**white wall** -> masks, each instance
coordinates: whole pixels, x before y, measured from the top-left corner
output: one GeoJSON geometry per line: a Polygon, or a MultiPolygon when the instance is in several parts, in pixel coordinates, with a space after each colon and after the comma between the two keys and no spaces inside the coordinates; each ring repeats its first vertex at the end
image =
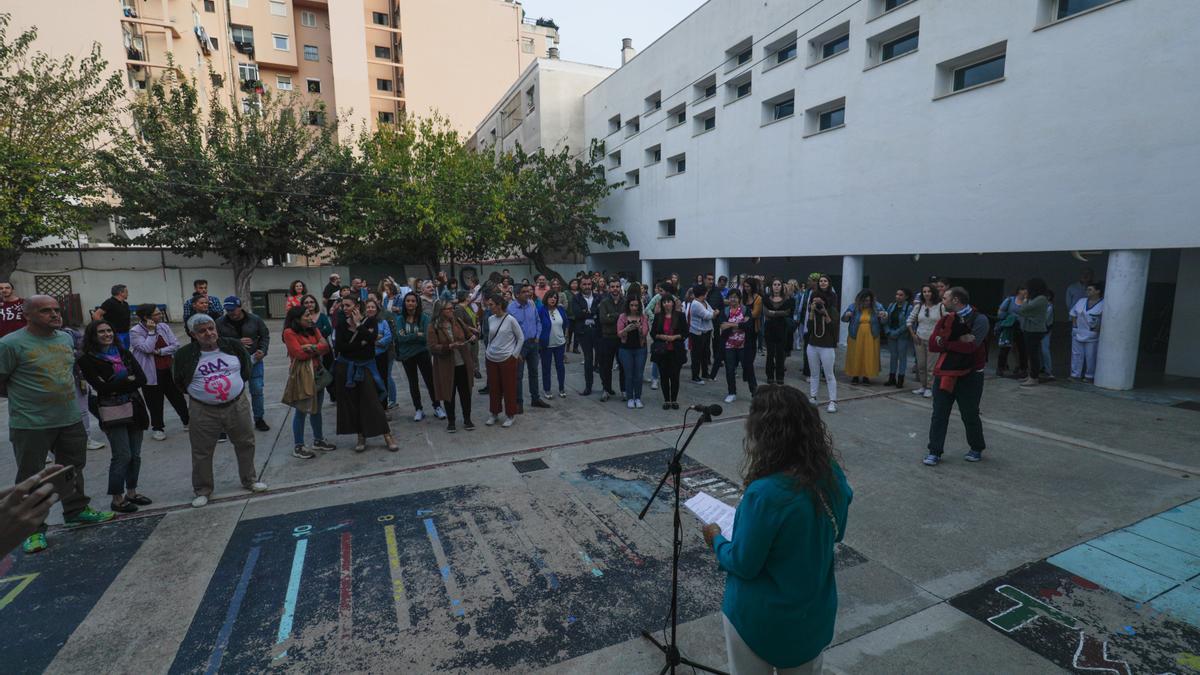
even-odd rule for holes
{"type": "Polygon", "coordinates": [[[1193,86],[1200,47],[1191,34],[1200,21],[1200,2],[1128,0],[1035,31],[1042,0],[918,0],[868,22],[868,0],[831,19],[849,3],[824,3],[778,31],[767,34],[797,12],[796,4],[711,0],[585,95],[586,135],[605,138],[610,116],[642,114],[642,132],[627,140],[623,130],[609,137],[607,152],[622,149],[623,166],[608,173],[614,183],[635,166],[642,171],[640,187],[616,191],[602,209],[630,239],[629,249],[648,259],[805,255],[958,253],[1200,247],[1200,193],[1194,186],[1200,171],[1200,134],[1195,123],[1200,87],[1193,86]],[[1001,40],[1007,40],[1006,81],[934,101],[936,64],[1001,40]],[[763,73],[763,64],[753,64],[753,94],[726,106],[722,82],[745,69],[725,74],[724,51],[749,35],[756,40],[753,63],[763,58],[765,45],[794,29],[800,34],[799,58],[763,73]],[[920,49],[866,71],[868,37],[920,16],[920,49]],[[719,87],[716,130],[694,137],[691,115],[715,104],[711,100],[693,108],[691,83],[707,74],[714,67],[719,87]],[[810,68],[806,39],[849,19],[850,51],[810,68]],[[844,96],[847,102],[845,128],[805,138],[804,109],[844,96]],[[763,127],[761,101],[794,87],[798,115],[763,127]],[[687,173],[667,178],[665,163],[644,167],[643,149],[661,142],[663,159],[686,151],[687,173]],[[687,100],[688,122],[670,130],[662,122],[668,109],[687,100]],[[661,88],[664,98],[662,112],[644,115],[644,97],[661,88]],[[676,218],[677,237],[659,239],[657,221],[676,218]]]}
{"type": "Polygon", "coordinates": [[[1196,292],[1200,287],[1200,249],[1187,249],[1181,252],[1178,269],[1178,278],[1167,360],[1165,370],[1166,374],[1200,378],[1200,337],[1200,295],[1196,292]]]}

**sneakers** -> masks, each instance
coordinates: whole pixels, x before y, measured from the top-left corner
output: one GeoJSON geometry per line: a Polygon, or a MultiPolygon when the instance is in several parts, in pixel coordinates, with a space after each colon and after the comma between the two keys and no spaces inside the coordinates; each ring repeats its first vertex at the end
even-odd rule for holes
{"type": "Polygon", "coordinates": [[[814,405],[818,405],[818,399],[814,396],[809,395],[809,402],[814,405]]]}
{"type": "Polygon", "coordinates": [[[191,502],[191,506],[194,508],[200,508],[206,506],[208,502],[208,496],[196,496],[191,502]]]}
{"type": "Polygon", "coordinates": [[[964,455],[964,460],[970,462],[977,462],[981,461],[982,457],[981,451],[971,450],[964,455]]]}
{"type": "Polygon", "coordinates": [[[259,431],[268,431],[272,428],[261,418],[257,418],[254,423],[255,429],[259,431]]]}
{"type": "Polygon", "coordinates": [[[311,459],[316,457],[316,453],[306,447],[302,444],[298,444],[293,447],[292,456],[302,459],[311,459]]]}
{"type": "Polygon", "coordinates": [[[652,379],[650,383],[650,388],[653,390],[658,390],[659,388],[659,380],[657,379],[652,379]]]}
{"type": "Polygon", "coordinates": [[[506,417],[501,426],[504,428],[509,428],[514,424],[515,418],[513,417],[506,417]]]}
{"type": "Polygon", "coordinates": [[[34,554],[43,551],[47,548],[47,542],[44,533],[39,532],[32,535],[25,539],[22,545],[22,549],[25,554],[34,554]]]}
{"type": "Polygon", "coordinates": [[[627,408],[630,409],[635,409],[635,400],[631,399],[630,398],[627,402],[627,408]]]}
{"type": "Polygon", "coordinates": [[[566,398],[567,394],[565,390],[559,390],[559,397],[562,398],[566,398]]]}
{"type": "Polygon", "coordinates": [[[333,444],[323,439],[317,439],[313,441],[312,446],[314,449],[324,451],[331,451],[336,450],[336,446],[333,444]]]}
{"type": "Polygon", "coordinates": [[[422,409],[418,409],[415,413],[413,419],[414,422],[419,422],[421,421],[426,417],[422,409]]]}
{"type": "Polygon", "coordinates": [[[1040,383],[1036,378],[1031,377],[1027,377],[1019,383],[1019,386],[1025,387],[1036,386],[1040,383]]]}
{"type": "Polygon", "coordinates": [[[607,402],[610,398],[610,394],[606,391],[603,391],[599,399],[602,402],[607,402]]]}
{"type": "Polygon", "coordinates": [[[922,387],[923,388],[919,388],[912,390],[912,394],[920,396],[924,395],[926,389],[922,387]]]}
{"type": "Polygon", "coordinates": [[[256,493],[260,493],[264,492],[268,490],[268,486],[263,482],[259,481],[254,483],[247,488],[251,492],[256,493]]]}
{"type": "Polygon", "coordinates": [[[927,454],[922,461],[923,464],[927,466],[936,466],[940,461],[940,456],[933,454],[927,454]]]}
{"type": "Polygon", "coordinates": [[[94,440],[89,438],[87,445],[87,450],[94,451],[102,449],[106,447],[107,443],[102,441],[94,440]]]}
{"type": "Polygon", "coordinates": [[[828,413],[837,413],[838,410],[836,402],[830,401],[826,409],[828,413]]]}
{"type": "Polygon", "coordinates": [[[65,518],[65,525],[81,525],[102,523],[112,520],[115,516],[114,512],[106,511],[97,511],[89,506],[82,511],[71,516],[65,518]]]}
{"type": "Polygon", "coordinates": [[[634,399],[635,408],[640,409],[644,408],[644,405],[641,399],[634,399]]]}
{"type": "Polygon", "coordinates": [[[629,399],[625,391],[621,391],[620,397],[621,396],[621,401],[628,401],[629,399]]]}
{"type": "Polygon", "coordinates": [[[552,397],[550,390],[544,390],[542,396],[543,398],[547,399],[551,399],[552,397]]]}
{"type": "Polygon", "coordinates": [[[443,407],[439,405],[440,406],[435,406],[434,410],[434,414],[437,419],[445,419],[447,415],[443,407]]]}
{"type": "Polygon", "coordinates": [[[152,438],[157,441],[165,441],[167,437],[163,430],[154,430],[152,434],[152,438]]]}
{"type": "Polygon", "coordinates": [[[217,443],[222,443],[230,441],[226,432],[220,432],[217,443]]]}
{"type": "Polygon", "coordinates": [[[737,400],[736,394],[730,394],[723,398],[725,404],[731,404],[737,400]]]}
{"type": "Polygon", "coordinates": [[[497,415],[490,415],[485,421],[485,426],[492,426],[496,424],[497,420],[497,415]]]}
{"type": "Polygon", "coordinates": [[[457,429],[455,423],[452,421],[448,423],[447,428],[447,432],[450,433],[456,433],[457,429]]]}
{"type": "Polygon", "coordinates": [[[464,420],[463,427],[464,430],[471,431],[476,428],[473,422],[469,419],[464,420]]]}
{"type": "Polygon", "coordinates": [[[933,390],[931,389],[925,389],[923,395],[924,398],[932,398],[933,396],[933,390]]]}

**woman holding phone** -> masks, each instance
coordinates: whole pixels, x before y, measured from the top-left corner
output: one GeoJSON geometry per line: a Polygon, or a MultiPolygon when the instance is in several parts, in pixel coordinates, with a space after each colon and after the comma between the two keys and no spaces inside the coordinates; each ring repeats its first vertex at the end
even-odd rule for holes
{"type": "Polygon", "coordinates": [[[625,301],[625,311],[617,317],[617,336],[620,344],[618,356],[624,369],[625,381],[624,386],[628,398],[627,407],[631,409],[639,409],[644,407],[641,399],[643,380],[642,374],[645,366],[649,323],[642,311],[642,301],[639,294],[630,294],[625,301]]]}

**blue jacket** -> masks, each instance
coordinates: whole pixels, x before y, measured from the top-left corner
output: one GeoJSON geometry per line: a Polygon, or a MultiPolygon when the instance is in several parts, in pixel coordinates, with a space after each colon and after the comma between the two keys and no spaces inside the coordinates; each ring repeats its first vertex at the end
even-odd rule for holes
{"type": "Polygon", "coordinates": [[[912,308],[912,304],[908,302],[902,304],[894,302],[887,307],[888,317],[888,324],[885,328],[885,333],[889,339],[898,340],[910,340],[911,336],[908,330],[907,320],[912,308]],[[895,328],[892,324],[896,324],[895,328]]]}
{"type": "Polygon", "coordinates": [[[388,321],[378,321],[379,329],[379,335],[376,342],[375,351],[376,356],[387,352],[391,346],[393,338],[393,331],[392,324],[388,321]]]}
{"type": "MultiPolygon", "coordinates": [[[[842,322],[849,322],[848,331],[848,335],[850,339],[856,339],[861,319],[861,309],[856,302],[854,306],[846,310],[842,317],[842,322]]],[[[882,323],[878,316],[878,312],[885,311],[881,303],[876,302],[870,323],[872,335],[877,338],[881,335],[882,329],[882,323]]]]}
{"type": "MultiPolygon", "coordinates": [[[[551,317],[548,308],[544,305],[538,306],[538,313],[540,325],[540,330],[538,336],[539,346],[546,349],[549,345],[549,340],[551,329],[551,317]]],[[[561,306],[556,308],[560,316],[565,338],[565,332],[568,325],[568,319],[565,311],[561,306]]]]}

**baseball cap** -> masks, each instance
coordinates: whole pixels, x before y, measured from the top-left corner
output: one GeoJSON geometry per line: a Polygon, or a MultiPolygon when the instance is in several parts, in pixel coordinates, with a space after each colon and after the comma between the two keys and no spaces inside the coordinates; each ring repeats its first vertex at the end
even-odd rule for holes
{"type": "Polygon", "coordinates": [[[230,295],[224,299],[223,304],[225,310],[231,310],[242,306],[242,301],[237,295],[230,295]]]}
{"type": "Polygon", "coordinates": [[[812,272],[808,277],[808,279],[813,280],[818,280],[821,278],[822,274],[819,272],[812,272]]]}

